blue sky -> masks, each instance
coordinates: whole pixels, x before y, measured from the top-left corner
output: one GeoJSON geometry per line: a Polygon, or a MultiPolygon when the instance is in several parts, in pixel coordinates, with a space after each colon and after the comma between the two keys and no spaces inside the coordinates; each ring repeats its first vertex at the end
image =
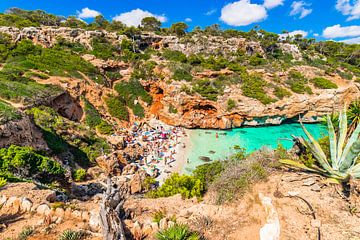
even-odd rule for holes
{"type": "Polygon", "coordinates": [[[191,29],[196,26],[204,27],[215,23],[220,24],[223,29],[233,28],[246,31],[257,25],[268,31],[279,33],[283,30],[296,31],[308,36],[323,39],[345,40],[360,43],[360,0],[238,0],[153,0],[31,0],[3,0],[0,4],[0,8],[2,12],[11,7],[17,7],[29,10],[41,9],[54,14],[66,16],[76,15],[89,22],[95,16],[100,13],[110,20],[115,17],[128,24],[137,24],[143,16],[152,15],[160,19],[165,27],[169,26],[173,23],[186,20],[191,29]]]}

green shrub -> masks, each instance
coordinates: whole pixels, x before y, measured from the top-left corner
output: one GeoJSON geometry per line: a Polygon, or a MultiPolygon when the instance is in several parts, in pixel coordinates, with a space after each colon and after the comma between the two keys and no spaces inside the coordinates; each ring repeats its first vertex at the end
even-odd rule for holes
{"type": "Polygon", "coordinates": [[[249,59],[249,61],[250,65],[254,66],[258,66],[266,64],[266,59],[262,58],[264,57],[259,54],[256,54],[252,56],[249,59]]]}
{"type": "Polygon", "coordinates": [[[14,175],[18,176],[22,178],[32,178],[44,183],[49,183],[54,180],[65,179],[65,171],[59,163],[48,157],[42,155],[38,153],[30,147],[21,147],[12,145],[8,148],[4,148],[0,149],[0,167],[2,176],[8,176],[14,175]]]}
{"type": "Polygon", "coordinates": [[[174,114],[178,113],[178,111],[174,106],[170,104],[169,107],[169,112],[174,114]]]}
{"type": "Polygon", "coordinates": [[[268,85],[267,84],[259,75],[251,75],[243,74],[242,77],[243,83],[241,87],[242,92],[245,96],[259,100],[260,102],[264,104],[268,104],[274,101],[273,99],[268,96],[267,95],[264,89],[264,87],[268,85]]]}
{"type": "Polygon", "coordinates": [[[93,49],[91,53],[97,57],[104,59],[107,59],[112,58],[117,51],[117,49],[104,37],[93,37],[91,41],[91,45],[93,49]]]}
{"type": "Polygon", "coordinates": [[[108,112],[109,112],[111,116],[115,117],[121,120],[128,121],[129,117],[129,115],[128,111],[126,107],[126,103],[124,99],[120,97],[117,97],[113,95],[109,95],[105,100],[106,106],[107,104],[108,112]]]}
{"type": "Polygon", "coordinates": [[[73,179],[77,182],[84,181],[86,178],[86,170],[81,168],[82,169],[78,169],[73,172],[73,179]]]}
{"type": "Polygon", "coordinates": [[[315,87],[322,89],[335,89],[339,87],[336,84],[329,80],[325,78],[317,77],[318,78],[314,78],[310,81],[314,84],[315,87]]]}
{"type": "Polygon", "coordinates": [[[159,231],[156,235],[156,239],[159,240],[199,240],[201,239],[200,234],[191,231],[187,225],[179,224],[175,224],[175,225],[164,230],[159,231]]]}
{"type": "Polygon", "coordinates": [[[111,125],[105,121],[103,120],[96,126],[96,130],[101,134],[108,135],[110,135],[114,133],[114,129],[113,129],[112,125],[111,125]]]}
{"type": "Polygon", "coordinates": [[[0,100],[0,124],[3,124],[9,121],[18,120],[22,118],[21,114],[17,110],[17,109],[0,100]]]}
{"type": "Polygon", "coordinates": [[[204,190],[206,191],[210,185],[219,175],[224,169],[225,165],[225,162],[218,161],[214,161],[214,162],[204,164],[197,166],[193,173],[192,173],[195,179],[199,179],[204,185],[204,190]]]}
{"type": "Polygon", "coordinates": [[[163,52],[163,57],[168,60],[170,61],[183,62],[183,63],[187,62],[187,58],[185,54],[179,51],[172,51],[174,50],[165,49],[163,52]]]}
{"type": "Polygon", "coordinates": [[[192,81],[193,78],[190,72],[184,69],[176,69],[172,77],[175,80],[179,81],[183,80],[188,81],[192,81]]]}
{"type": "Polygon", "coordinates": [[[289,73],[289,76],[287,81],[286,82],[290,87],[291,90],[296,93],[303,94],[305,93],[312,94],[312,92],[311,88],[307,85],[308,81],[300,72],[293,70],[292,69],[289,73]]]}
{"type": "Polygon", "coordinates": [[[59,236],[59,240],[80,240],[84,238],[85,234],[84,232],[80,231],[76,231],[68,229],[66,230],[59,236]]]}
{"type": "Polygon", "coordinates": [[[231,111],[232,109],[236,107],[236,103],[235,100],[231,99],[228,99],[227,104],[227,111],[231,111]]]}
{"type": "Polygon", "coordinates": [[[96,108],[84,97],[82,97],[84,103],[85,121],[88,126],[92,128],[96,127],[98,125],[102,122],[101,116],[96,108]]]}
{"type": "Polygon", "coordinates": [[[213,101],[216,101],[218,96],[222,94],[223,92],[223,88],[224,88],[222,84],[216,81],[212,81],[208,79],[199,79],[193,83],[193,90],[198,93],[203,97],[213,101]]]}
{"type": "Polygon", "coordinates": [[[147,196],[154,198],[165,197],[173,196],[180,193],[183,198],[202,197],[204,190],[204,186],[200,179],[198,179],[192,176],[184,175],[180,175],[174,172],[170,177],[166,179],[163,185],[159,188],[155,190],[148,192],[147,196]]]}
{"type": "Polygon", "coordinates": [[[27,226],[26,228],[25,226],[19,234],[17,239],[20,240],[26,240],[32,235],[35,233],[34,228],[32,227],[27,226]]]}
{"type": "Polygon", "coordinates": [[[4,187],[7,183],[7,180],[5,178],[1,177],[0,178],[0,189],[4,187]]]}
{"type": "Polygon", "coordinates": [[[286,89],[282,87],[276,86],[274,88],[274,95],[279,99],[284,99],[282,98],[287,97],[291,96],[291,93],[286,89]]]}

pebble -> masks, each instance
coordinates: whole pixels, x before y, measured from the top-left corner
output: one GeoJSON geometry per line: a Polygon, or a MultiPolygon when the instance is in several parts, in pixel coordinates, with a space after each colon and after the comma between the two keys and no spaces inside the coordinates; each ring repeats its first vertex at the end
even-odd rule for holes
{"type": "Polygon", "coordinates": [[[310,186],[314,184],[315,184],[315,180],[312,178],[310,178],[308,179],[303,182],[303,186],[310,186]]]}
{"type": "Polygon", "coordinates": [[[315,184],[311,186],[311,190],[316,192],[320,192],[321,188],[318,184],[315,184]]]}
{"type": "Polygon", "coordinates": [[[320,228],[321,226],[321,221],[317,219],[313,219],[312,221],[311,219],[311,226],[314,228],[320,228]]]}
{"type": "Polygon", "coordinates": [[[295,191],[289,191],[287,194],[289,195],[287,196],[294,197],[299,195],[299,192],[295,191]]]}

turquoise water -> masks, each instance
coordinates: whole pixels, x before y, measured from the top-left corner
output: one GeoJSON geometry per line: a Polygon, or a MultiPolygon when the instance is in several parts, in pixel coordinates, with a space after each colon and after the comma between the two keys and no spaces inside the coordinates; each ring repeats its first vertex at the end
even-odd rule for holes
{"type": "MultiPolygon", "coordinates": [[[[287,149],[291,148],[293,144],[291,136],[305,136],[299,123],[294,123],[292,124],[284,124],[277,126],[254,127],[244,128],[238,128],[230,130],[204,130],[200,129],[194,130],[190,130],[190,141],[186,157],[190,160],[183,169],[183,173],[188,173],[197,166],[206,163],[198,158],[201,156],[205,156],[209,157],[213,160],[223,159],[235,152],[233,146],[238,145],[243,148],[249,153],[264,147],[276,148],[279,142],[287,149]],[[218,134],[218,138],[216,138],[216,133],[218,134]],[[210,151],[216,152],[211,154],[210,151]]],[[[305,126],[312,135],[316,138],[320,138],[326,134],[326,127],[320,124],[305,124],[305,126]]]]}

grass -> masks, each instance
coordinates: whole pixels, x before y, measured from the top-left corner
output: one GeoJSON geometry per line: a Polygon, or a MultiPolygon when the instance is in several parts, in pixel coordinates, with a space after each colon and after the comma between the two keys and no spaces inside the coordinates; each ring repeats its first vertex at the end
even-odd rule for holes
{"type": "Polygon", "coordinates": [[[308,79],[305,78],[300,72],[293,70],[292,69],[289,73],[288,79],[286,82],[290,87],[291,90],[296,93],[300,94],[309,93],[307,94],[312,94],[312,92],[311,88],[307,85],[308,83],[308,79]]]}
{"type": "Polygon", "coordinates": [[[22,117],[20,113],[17,109],[6,103],[0,100],[0,124],[3,124],[10,121],[17,120],[21,119],[22,117]]]}
{"type": "Polygon", "coordinates": [[[231,99],[228,99],[227,104],[227,111],[230,111],[236,107],[236,103],[235,100],[231,99]]]}
{"type": "Polygon", "coordinates": [[[314,77],[311,81],[314,85],[316,88],[323,89],[335,89],[339,87],[336,84],[329,80],[325,78],[319,77],[315,78],[314,77]]]}
{"type": "Polygon", "coordinates": [[[175,225],[164,230],[159,231],[156,235],[155,238],[158,240],[200,240],[201,238],[200,234],[196,232],[191,231],[188,225],[180,224],[175,224],[175,225]]]}
{"type": "Polygon", "coordinates": [[[27,240],[30,236],[34,234],[35,232],[33,227],[24,227],[20,233],[19,234],[17,240],[27,240]]]}
{"type": "Polygon", "coordinates": [[[125,100],[122,98],[117,96],[111,95],[109,95],[105,100],[106,106],[107,104],[108,112],[109,112],[111,116],[118,118],[120,120],[127,121],[129,118],[129,114],[127,109],[125,100]]]}
{"type": "Polygon", "coordinates": [[[267,83],[258,75],[247,75],[243,74],[242,77],[243,83],[241,87],[242,92],[245,96],[259,100],[260,102],[264,104],[268,104],[274,101],[271,97],[267,96],[267,95],[264,89],[267,85],[267,83]]]}
{"type": "Polygon", "coordinates": [[[288,90],[284,88],[279,86],[275,86],[274,89],[274,95],[279,99],[283,99],[285,97],[290,97],[291,95],[291,94],[288,90]]]}
{"type": "Polygon", "coordinates": [[[69,229],[68,229],[61,233],[61,234],[58,239],[61,240],[79,240],[83,239],[85,235],[84,232],[80,231],[76,231],[69,229]]]}
{"type": "Polygon", "coordinates": [[[154,212],[152,216],[153,220],[152,218],[152,221],[157,223],[159,224],[161,220],[162,219],[166,217],[166,211],[162,210],[158,210],[154,212]]]}

